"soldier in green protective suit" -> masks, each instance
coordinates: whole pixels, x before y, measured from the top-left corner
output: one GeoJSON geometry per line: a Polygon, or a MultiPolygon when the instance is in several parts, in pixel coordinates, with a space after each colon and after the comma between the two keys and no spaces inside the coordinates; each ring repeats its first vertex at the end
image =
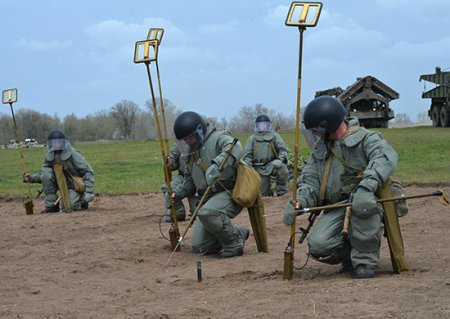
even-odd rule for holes
{"type": "MultiPolygon", "coordinates": [[[[181,154],[176,144],[174,144],[171,149],[170,154],[166,160],[166,164],[170,167],[171,171],[178,170],[178,175],[171,179],[171,189],[177,188],[185,182],[185,178],[184,177],[187,172],[186,163],[180,158],[181,154]]],[[[166,222],[171,222],[170,209],[172,205],[172,201],[168,193],[168,190],[166,184],[163,184],[161,188],[164,196],[164,203],[166,210],[165,214],[166,222]]],[[[177,221],[184,221],[186,218],[186,210],[183,202],[180,198],[180,200],[174,203],[176,211],[177,221]]],[[[194,213],[196,207],[199,200],[197,194],[187,197],[189,208],[190,216],[194,213]]]]}
{"type": "Polygon", "coordinates": [[[273,196],[273,192],[271,184],[271,178],[275,179],[275,191],[278,196],[284,196],[287,192],[288,170],[287,166],[288,158],[288,150],[283,140],[280,135],[272,130],[272,124],[268,116],[264,115],[260,115],[256,118],[255,125],[255,134],[251,135],[247,141],[244,153],[244,162],[250,166],[254,167],[259,173],[261,177],[261,192],[262,196],[273,196]]]}
{"type": "MultiPolygon", "coordinates": [[[[304,112],[303,122],[307,139],[314,149],[298,180],[297,203],[293,203],[297,209],[301,207],[305,208],[348,201],[349,195],[353,195],[350,227],[348,237],[341,233],[345,214],[345,208],[326,211],[319,217],[308,237],[309,256],[318,261],[330,264],[343,263],[339,272],[354,272],[354,278],[372,278],[379,262],[380,242],[383,232],[383,206],[377,202],[376,191],[395,170],[398,158],[397,153],[379,133],[360,127],[357,118],[345,118],[346,110],[338,99],[328,96],[323,96],[315,99],[308,104],[304,112]]],[[[285,224],[292,224],[294,216],[292,203],[287,203],[284,218],[285,224]]]]}
{"type": "Polygon", "coordinates": [[[173,190],[175,202],[185,197],[191,196],[198,192],[199,196],[203,196],[208,187],[211,186],[205,201],[199,210],[194,225],[192,240],[192,252],[199,254],[217,254],[221,258],[226,258],[243,255],[244,243],[249,235],[249,230],[232,225],[231,220],[241,212],[243,208],[231,199],[231,193],[235,184],[238,164],[242,154],[242,147],[239,142],[235,145],[224,164],[223,169],[219,171],[220,166],[234,140],[230,133],[225,131],[217,131],[213,125],[205,122],[201,116],[194,112],[184,112],[175,119],[174,128],[176,142],[187,166],[187,172],[184,183],[176,186],[173,190]]]}
{"type": "Polygon", "coordinates": [[[88,208],[88,203],[94,200],[94,173],[92,168],[79,151],[73,148],[67,139],[63,131],[57,129],[51,131],[48,136],[47,147],[48,145],[48,151],[44,159],[40,172],[32,175],[24,174],[23,181],[33,183],[41,183],[45,196],[45,207],[41,213],[48,213],[59,212],[59,205],[55,204],[58,199],[58,189],[54,169],[55,162],[59,161],[62,166],[62,170],[66,179],[67,183],[70,200],[71,210],[82,210],[88,208]]]}

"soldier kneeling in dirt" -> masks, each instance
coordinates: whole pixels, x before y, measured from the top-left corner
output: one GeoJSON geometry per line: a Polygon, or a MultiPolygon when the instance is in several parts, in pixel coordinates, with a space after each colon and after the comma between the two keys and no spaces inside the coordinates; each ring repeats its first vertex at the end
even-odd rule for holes
{"type": "Polygon", "coordinates": [[[340,273],[354,272],[354,278],[374,278],[374,269],[379,265],[380,242],[384,227],[383,220],[384,207],[377,200],[377,191],[393,173],[397,165],[398,155],[385,139],[377,132],[371,131],[359,126],[358,118],[346,117],[347,111],[339,99],[328,96],[322,96],[313,100],[306,106],[303,117],[305,132],[314,148],[310,158],[298,178],[297,203],[286,202],[284,222],[289,225],[293,224],[297,209],[341,203],[352,198],[351,219],[348,235],[342,232],[345,215],[345,208],[336,208],[325,211],[314,225],[308,237],[309,256],[318,261],[329,264],[341,264],[340,273]]]}
{"type": "Polygon", "coordinates": [[[56,129],[49,133],[47,142],[48,152],[45,157],[40,172],[32,175],[25,173],[23,176],[23,182],[38,183],[42,183],[43,191],[45,194],[45,207],[41,213],[51,213],[60,211],[58,193],[61,179],[65,179],[65,186],[68,190],[68,195],[71,207],[64,207],[64,211],[88,209],[88,202],[94,201],[94,173],[92,168],[79,151],[73,148],[67,139],[63,131],[56,129]],[[58,172],[62,172],[57,177],[58,172]]]}
{"type": "Polygon", "coordinates": [[[217,131],[211,123],[206,123],[200,115],[194,112],[184,112],[177,117],[174,124],[174,130],[176,141],[181,153],[187,164],[187,173],[185,177],[185,183],[173,189],[174,198],[175,202],[181,198],[193,195],[197,190],[199,195],[205,196],[206,200],[198,211],[194,226],[192,238],[192,252],[199,254],[217,254],[221,258],[228,258],[242,255],[244,250],[244,243],[249,235],[249,229],[233,226],[231,220],[241,212],[243,208],[232,200],[230,195],[234,187],[239,160],[242,155],[242,147],[239,142],[234,147],[229,154],[229,149],[233,144],[234,138],[227,131],[217,131]],[[230,156],[224,161],[226,154],[230,156]],[[222,170],[218,170],[222,165],[222,170]]]}
{"type": "Polygon", "coordinates": [[[281,136],[272,130],[272,122],[268,116],[263,114],[258,116],[255,121],[255,134],[251,135],[247,140],[243,159],[246,164],[256,169],[261,177],[261,192],[262,196],[273,196],[273,192],[270,179],[274,179],[276,184],[275,189],[277,196],[282,196],[287,193],[288,171],[287,162],[288,164],[288,149],[281,136]]]}

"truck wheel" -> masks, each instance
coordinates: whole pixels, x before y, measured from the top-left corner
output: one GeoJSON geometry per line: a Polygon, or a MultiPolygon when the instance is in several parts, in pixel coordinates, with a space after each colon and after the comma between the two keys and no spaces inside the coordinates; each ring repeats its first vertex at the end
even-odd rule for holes
{"type": "Polygon", "coordinates": [[[431,117],[432,123],[434,127],[438,127],[441,126],[440,115],[440,106],[436,105],[433,105],[431,111],[431,117]]]}
{"type": "Polygon", "coordinates": [[[443,106],[440,111],[440,120],[442,127],[450,127],[450,109],[449,109],[444,106],[443,106]]]}

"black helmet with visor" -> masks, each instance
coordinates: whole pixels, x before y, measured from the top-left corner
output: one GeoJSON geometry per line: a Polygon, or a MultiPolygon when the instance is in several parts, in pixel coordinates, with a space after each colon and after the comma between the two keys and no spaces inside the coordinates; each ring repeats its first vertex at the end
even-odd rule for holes
{"type": "Polygon", "coordinates": [[[337,98],[330,96],[321,96],[311,101],[306,107],[303,117],[303,122],[306,129],[310,130],[315,130],[324,135],[335,132],[346,116],[346,110],[342,103],[337,98]]]}
{"type": "Polygon", "coordinates": [[[257,117],[255,121],[255,132],[258,133],[268,132],[272,130],[272,124],[270,118],[266,115],[262,114],[258,116],[257,117]]]}
{"type": "Polygon", "coordinates": [[[68,142],[66,137],[63,131],[58,129],[57,129],[50,131],[50,132],[47,139],[47,146],[49,151],[63,151],[67,148],[68,142]]]}
{"type": "Polygon", "coordinates": [[[176,119],[174,123],[174,132],[176,140],[175,141],[180,151],[181,155],[189,155],[199,150],[203,142],[206,131],[206,124],[202,117],[196,112],[188,111],[180,114],[176,119]]]}

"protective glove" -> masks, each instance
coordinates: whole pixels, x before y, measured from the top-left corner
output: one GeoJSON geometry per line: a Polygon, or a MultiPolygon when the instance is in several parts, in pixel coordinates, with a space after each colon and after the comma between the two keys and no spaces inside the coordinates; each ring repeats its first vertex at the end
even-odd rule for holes
{"type": "Polygon", "coordinates": [[[288,154],[286,153],[281,153],[279,157],[280,160],[285,164],[289,163],[288,162],[288,154]]]}
{"type": "Polygon", "coordinates": [[[93,193],[89,193],[88,192],[84,193],[84,199],[86,202],[90,202],[94,200],[95,199],[95,195],[93,193]]]}
{"type": "Polygon", "coordinates": [[[296,216],[296,210],[300,209],[300,206],[298,202],[294,207],[292,200],[290,200],[284,205],[283,221],[286,225],[290,225],[294,223],[296,216]]]}
{"type": "Polygon", "coordinates": [[[282,161],[280,159],[276,159],[271,162],[273,167],[277,169],[281,168],[282,166],[282,161]]]}
{"type": "Polygon", "coordinates": [[[30,183],[31,179],[30,174],[26,173],[24,173],[23,176],[23,183],[30,183]]]}
{"type": "Polygon", "coordinates": [[[361,218],[369,218],[375,214],[379,213],[379,209],[376,196],[373,192],[364,191],[358,190],[353,196],[351,211],[352,214],[361,218]]]}
{"type": "Polygon", "coordinates": [[[215,182],[215,181],[220,175],[219,169],[217,165],[215,164],[211,164],[206,171],[205,175],[207,184],[210,185],[215,182]]]}

